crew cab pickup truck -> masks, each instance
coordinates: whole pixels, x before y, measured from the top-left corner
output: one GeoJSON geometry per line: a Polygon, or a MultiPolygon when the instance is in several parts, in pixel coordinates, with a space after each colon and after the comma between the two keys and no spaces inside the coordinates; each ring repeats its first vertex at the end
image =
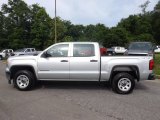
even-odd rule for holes
{"type": "Polygon", "coordinates": [[[105,56],[101,57],[100,52],[99,44],[95,42],[64,42],[62,43],[58,43],[53,45],[46,49],[37,56],[22,56],[12,57],[8,58],[6,68],[6,75],[8,79],[9,83],[13,83],[16,88],[20,90],[28,90],[34,87],[36,81],[44,80],[49,81],[91,81],[104,82],[108,81],[111,85],[114,91],[120,94],[127,94],[133,91],[135,85],[135,81],[146,80],[150,80],[154,79],[153,68],[154,62],[151,56],[105,56]]]}

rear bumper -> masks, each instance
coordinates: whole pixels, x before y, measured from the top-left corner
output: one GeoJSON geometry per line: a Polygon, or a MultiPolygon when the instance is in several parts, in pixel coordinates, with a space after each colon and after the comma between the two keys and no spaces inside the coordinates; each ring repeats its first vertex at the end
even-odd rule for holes
{"type": "Polygon", "coordinates": [[[11,84],[11,74],[8,68],[7,67],[5,71],[6,75],[7,80],[8,78],[8,83],[11,84]]]}
{"type": "Polygon", "coordinates": [[[155,80],[155,75],[152,73],[150,73],[148,77],[148,80],[155,80]]]}

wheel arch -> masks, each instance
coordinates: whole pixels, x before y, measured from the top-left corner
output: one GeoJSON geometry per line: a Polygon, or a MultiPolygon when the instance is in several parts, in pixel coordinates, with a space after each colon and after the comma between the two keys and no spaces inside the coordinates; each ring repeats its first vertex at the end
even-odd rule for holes
{"type": "Polygon", "coordinates": [[[123,72],[129,73],[131,75],[136,79],[137,79],[138,82],[140,78],[140,75],[138,66],[134,65],[116,65],[118,66],[114,66],[111,71],[110,80],[111,83],[113,78],[116,74],[123,72]]]}
{"type": "Polygon", "coordinates": [[[18,72],[20,70],[27,70],[33,73],[34,77],[37,79],[36,73],[34,67],[30,65],[15,65],[10,68],[11,75],[11,79],[13,79],[13,78],[17,71],[18,72]]]}

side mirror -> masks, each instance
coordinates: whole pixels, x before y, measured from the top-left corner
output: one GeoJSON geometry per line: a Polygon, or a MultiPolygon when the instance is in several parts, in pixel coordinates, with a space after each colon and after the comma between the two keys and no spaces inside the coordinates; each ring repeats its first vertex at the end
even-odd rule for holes
{"type": "Polygon", "coordinates": [[[46,52],[48,51],[45,51],[42,55],[42,57],[46,58],[52,56],[46,52]]]}

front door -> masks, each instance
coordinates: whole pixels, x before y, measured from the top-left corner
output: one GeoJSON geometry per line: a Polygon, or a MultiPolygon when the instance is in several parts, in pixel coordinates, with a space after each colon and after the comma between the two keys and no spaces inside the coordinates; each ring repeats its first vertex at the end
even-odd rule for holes
{"type": "Polygon", "coordinates": [[[43,53],[42,55],[38,60],[38,78],[41,80],[64,80],[69,79],[69,61],[70,63],[68,55],[69,53],[68,54],[69,48],[69,44],[59,44],[57,45],[56,45],[52,47],[46,51],[47,57],[43,57],[43,53]]]}

